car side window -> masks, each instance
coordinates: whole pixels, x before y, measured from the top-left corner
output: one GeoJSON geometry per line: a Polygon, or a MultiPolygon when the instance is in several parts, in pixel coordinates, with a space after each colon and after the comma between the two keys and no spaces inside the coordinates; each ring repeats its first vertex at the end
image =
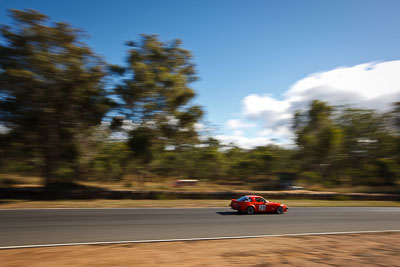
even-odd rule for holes
{"type": "Polygon", "coordinates": [[[244,201],[247,202],[251,202],[251,198],[248,198],[244,201]]]}
{"type": "Polygon", "coordinates": [[[255,198],[256,202],[263,202],[262,199],[263,198],[256,198],[256,200],[255,198]]]}

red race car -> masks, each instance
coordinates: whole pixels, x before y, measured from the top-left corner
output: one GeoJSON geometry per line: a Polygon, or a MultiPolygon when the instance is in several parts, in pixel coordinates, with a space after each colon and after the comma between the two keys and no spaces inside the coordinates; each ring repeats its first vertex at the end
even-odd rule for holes
{"type": "Polygon", "coordinates": [[[283,204],[274,202],[270,202],[264,199],[263,197],[255,195],[247,195],[236,199],[232,199],[230,206],[233,210],[236,210],[240,213],[244,212],[250,215],[256,213],[273,213],[282,214],[288,210],[287,206],[283,204]]]}

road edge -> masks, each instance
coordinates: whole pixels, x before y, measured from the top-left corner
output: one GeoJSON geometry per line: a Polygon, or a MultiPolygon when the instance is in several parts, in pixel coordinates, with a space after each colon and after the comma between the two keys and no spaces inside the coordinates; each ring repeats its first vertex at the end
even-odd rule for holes
{"type": "Polygon", "coordinates": [[[277,237],[315,236],[324,235],[336,235],[357,234],[380,233],[396,233],[400,232],[400,228],[399,230],[381,230],[359,231],[333,232],[309,233],[283,234],[256,235],[244,236],[213,237],[195,238],[170,239],[152,240],[143,240],[121,241],[110,241],[88,242],[70,243],[48,244],[29,245],[9,246],[4,246],[0,247],[0,250],[13,249],[34,248],[55,247],[68,246],[91,245],[113,245],[118,244],[141,243],[150,243],[173,242],[201,241],[223,240],[236,239],[256,238],[277,237]]]}

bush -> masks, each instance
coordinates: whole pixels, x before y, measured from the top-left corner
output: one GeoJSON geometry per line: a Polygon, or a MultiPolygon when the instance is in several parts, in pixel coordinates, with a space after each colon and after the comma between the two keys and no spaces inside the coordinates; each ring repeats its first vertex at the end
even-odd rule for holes
{"type": "Polygon", "coordinates": [[[14,185],[18,183],[13,179],[11,178],[3,178],[1,179],[0,180],[0,186],[3,187],[9,187],[14,185]]]}
{"type": "Polygon", "coordinates": [[[388,185],[394,185],[397,179],[398,179],[399,173],[396,162],[394,160],[386,158],[378,158],[375,163],[377,167],[377,174],[379,178],[380,178],[378,182],[379,184],[388,185]]]}
{"type": "Polygon", "coordinates": [[[70,182],[74,180],[75,176],[75,171],[71,168],[67,166],[62,166],[58,168],[57,168],[55,172],[54,173],[55,177],[58,178],[58,181],[65,182],[70,182]]]}
{"type": "Polygon", "coordinates": [[[321,181],[321,175],[319,173],[315,172],[304,172],[300,174],[300,179],[304,180],[306,182],[304,183],[311,184],[320,183],[321,181]]]}

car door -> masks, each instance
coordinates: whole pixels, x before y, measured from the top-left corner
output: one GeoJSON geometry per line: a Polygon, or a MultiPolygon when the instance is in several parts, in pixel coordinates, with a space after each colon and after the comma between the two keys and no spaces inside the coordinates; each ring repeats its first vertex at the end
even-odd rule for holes
{"type": "Polygon", "coordinates": [[[269,212],[268,213],[276,211],[274,209],[274,205],[272,205],[267,201],[264,199],[263,199],[265,206],[266,204],[266,208],[265,212],[269,212]]]}
{"type": "Polygon", "coordinates": [[[270,204],[269,203],[268,201],[263,198],[261,198],[260,201],[259,208],[260,212],[264,212],[266,213],[273,212],[274,210],[274,206],[270,204]]]}
{"type": "Polygon", "coordinates": [[[262,212],[260,213],[266,212],[267,208],[265,201],[263,198],[256,198],[255,201],[256,201],[255,205],[256,207],[256,211],[258,212],[262,212]]]}

